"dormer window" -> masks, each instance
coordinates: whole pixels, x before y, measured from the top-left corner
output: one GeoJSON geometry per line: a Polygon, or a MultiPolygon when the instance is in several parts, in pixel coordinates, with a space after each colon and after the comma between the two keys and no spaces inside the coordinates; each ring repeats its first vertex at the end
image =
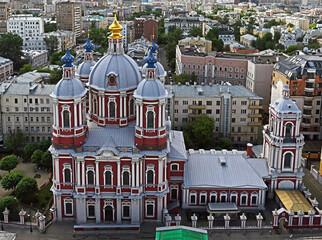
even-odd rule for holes
{"type": "Polygon", "coordinates": [[[117,84],[116,77],[118,77],[114,74],[112,73],[107,76],[108,80],[107,85],[110,86],[116,86],[117,84]]]}

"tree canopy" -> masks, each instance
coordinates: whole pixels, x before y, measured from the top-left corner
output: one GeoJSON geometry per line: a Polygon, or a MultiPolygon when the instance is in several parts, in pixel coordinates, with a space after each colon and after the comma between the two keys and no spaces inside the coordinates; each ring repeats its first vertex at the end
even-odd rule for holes
{"type": "Polygon", "coordinates": [[[202,29],[198,27],[192,27],[190,31],[189,30],[189,35],[193,37],[197,37],[200,36],[201,38],[202,34],[202,29]]]}
{"type": "Polygon", "coordinates": [[[19,158],[18,160],[17,156],[13,155],[9,155],[5,157],[0,161],[0,168],[1,170],[10,172],[12,170],[19,164],[19,158]]]}
{"type": "Polygon", "coordinates": [[[52,156],[50,152],[50,151],[47,150],[47,151],[43,153],[41,160],[41,164],[45,167],[51,169],[52,167],[52,156]]]}
{"type": "Polygon", "coordinates": [[[179,28],[174,27],[176,26],[170,26],[168,29],[168,35],[167,42],[168,42],[165,48],[166,52],[166,56],[167,62],[171,69],[174,71],[175,67],[176,55],[176,46],[179,40],[180,40],[184,37],[182,35],[183,31],[179,28]]]}
{"type": "Polygon", "coordinates": [[[18,198],[21,199],[25,197],[30,197],[27,195],[30,195],[32,193],[36,193],[38,192],[38,188],[37,181],[34,179],[29,177],[25,177],[17,184],[16,188],[15,193],[18,198]]]}
{"type": "Polygon", "coordinates": [[[59,42],[57,37],[55,36],[49,36],[49,37],[44,39],[46,44],[46,48],[48,51],[48,56],[49,56],[53,55],[51,54],[57,51],[59,42]]]}
{"type": "Polygon", "coordinates": [[[1,179],[1,183],[2,187],[6,190],[14,189],[16,186],[20,181],[23,177],[23,174],[20,172],[15,171],[8,173],[1,179]]]}
{"type": "Polygon", "coordinates": [[[183,74],[175,75],[173,77],[173,82],[177,84],[186,84],[187,81],[189,84],[193,84],[197,79],[197,77],[194,71],[193,70],[192,74],[185,74],[187,73],[183,74]]]}
{"type": "Polygon", "coordinates": [[[51,144],[48,140],[43,140],[39,143],[38,148],[44,152],[47,151],[51,144]]]}
{"type": "Polygon", "coordinates": [[[44,26],[44,31],[45,33],[49,32],[53,32],[57,30],[57,24],[55,23],[45,23],[44,26]]]}
{"type": "Polygon", "coordinates": [[[206,115],[200,115],[196,117],[194,121],[186,125],[183,129],[185,141],[187,145],[187,148],[200,149],[200,148],[204,149],[208,149],[213,146],[214,142],[214,136],[213,132],[215,123],[213,119],[206,115]]]}
{"type": "Polygon", "coordinates": [[[39,166],[41,165],[41,161],[43,153],[43,151],[38,149],[34,151],[31,157],[31,162],[37,164],[39,166]]]}
{"type": "Polygon", "coordinates": [[[5,197],[1,199],[0,200],[0,214],[2,219],[3,217],[3,212],[5,209],[6,208],[12,213],[16,211],[18,206],[18,200],[16,199],[12,196],[9,196],[5,197]]]}
{"type": "Polygon", "coordinates": [[[109,30],[100,28],[99,28],[94,27],[90,28],[90,38],[94,44],[100,46],[96,51],[101,53],[104,54],[105,54],[108,48],[108,37],[110,34],[109,30]]]}
{"type": "Polygon", "coordinates": [[[22,54],[23,39],[19,36],[15,34],[9,33],[5,33],[0,35],[0,56],[7,58],[13,61],[14,70],[18,70],[22,67],[24,62],[22,59],[23,53],[22,54]]]}
{"type": "Polygon", "coordinates": [[[35,143],[28,143],[24,148],[24,160],[26,161],[30,161],[31,159],[31,157],[35,150],[36,151],[38,149],[38,145],[35,143]]]}
{"type": "Polygon", "coordinates": [[[23,136],[23,132],[19,129],[20,130],[10,132],[6,137],[4,145],[10,152],[17,153],[17,149],[21,146],[24,140],[23,136]]]}

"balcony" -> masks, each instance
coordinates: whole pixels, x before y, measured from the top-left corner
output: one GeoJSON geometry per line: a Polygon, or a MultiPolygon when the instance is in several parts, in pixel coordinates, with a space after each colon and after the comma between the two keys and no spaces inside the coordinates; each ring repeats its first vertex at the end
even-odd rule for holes
{"type": "Polygon", "coordinates": [[[260,126],[263,124],[260,122],[248,122],[247,125],[250,126],[260,126]]]}
{"type": "Polygon", "coordinates": [[[262,118],[262,114],[248,114],[248,117],[253,118],[262,118]]]}
{"type": "Polygon", "coordinates": [[[187,117],[191,118],[195,118],[199,116],[205,115],[207,114],[197,114],[191,113],[187,115],[189,116],[187,117]]]}
{"type": "Polygon", "coordinates": [[[307,78],[306,81],[308,83],[315,83],[315,78],[307,78]]]}
{"type": "Polygon", "coordinates": [[[314,87],[311,88],[305,87],[305,92],[314,92],[314,87]]]}
{"type": "Polygon", "coordinates": [[[307,113],[303,112],[303,115],[302,113],[303,118],[311,118],[312,116],[312,114],[311,113],[307,113]]]}
{"type": "Polygon", "coordinates": [[[188,108],[191,109],[206,109],[206,105],[189,105],[188,108]]]}
{"type": "Polygon", "coordinates": [[[314,107],[311,105],[303,105],[303,108],[306,109],[312,109],[314,107]]]}
{"type": "Polygon", "coordinates": [[[306,128],[310,127],[310,123],[301,122],[301,127],[306,128]]]}
{"type": "Polygon", "coordinates": [[[264,107],[261,105],[249,105],[249,109],[261,109],[264,107]]]}
{"type": "Polygon", "coordinates": [[[283,141],[285,143],[296,143],[296,138],[286,137],[285,137],[283,141]]]}

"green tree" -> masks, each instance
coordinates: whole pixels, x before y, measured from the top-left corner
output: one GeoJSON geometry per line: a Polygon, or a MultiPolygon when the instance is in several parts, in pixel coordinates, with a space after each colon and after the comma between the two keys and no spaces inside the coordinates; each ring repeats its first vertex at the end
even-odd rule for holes
{"type": "Polygon", "coordinates": [[[317,39],[309,39],[309,43],[307,47],[310,49],[316,49],[320,48],[320,44],[318,43],[317,39]]]}
{"type": "Polygon", "coordinates": [[[44,152],[47,151],[51,144],[50,142],[46,140],[43,140],[39,143],[38,148],[44,152]]]}
{"type": "Polygon", "coordinates": [[[316,28],[317,24],[315,23],[313,23],[309,25],[309,28],[312,29],[316,28]]]}
{"type": "Polygon", "coordinates": [[[99,51],[105,53],[108,48],[108,37],[110,34],[109,30],[108,29],[104,29],[92,27],[91,29],[90,27],[90,38],[94,44],[99,45],[101,50],[99,51]]]}
{"type": "Polygon", "coordinates": [[[26,161],[30,161],[31,159],[31,157],[35,150],[36,151],[38,149],[38,145],[35,143],[28,143],[24,148],[24,160],[26,161]]]}
{"type": "Polygon", "coordinates": [[[215,27],[211,29],[211,31],[210,29],[206,35],[206,39],[209,40],[211,40],[215,38],[218,39],[219,37],[219,28],[215,27]]]}
{"type": "Polygon", "coordinates": [[[192,27],[190,31],[189,30],[189,35],[193,37],[195,37],[200,36],[201,38],[202,34],[202,29],[197,27],[192,27]]]}
{"type": "Polygon", "coordinates": [[[0,35],[0,56],[6,58],[7,58],[13,61],[14,69],[15,70],[19,70],[23,65],[23,60],[21,59],[23,55],[22,50],[23,43],[23,39],[19,36],[11,33],[5,33],[0,35]]]}
{"type": "Polygon", "coordinates": [[[276,45],[281,37],[281,33],[279,31],[275,31],[274,34],[274,43],[275,41],[276,45]]]}
{"type": "Polygon", "coordinates": [[[51,36],[49,37],[44,39],[46,44],[46,48],[48,51],[48,56],[49,56],[53,55],[51,54],[57,51],[59,42],[57,37],[55,36],[51,36]]]}
{"type": "Polygon", "coordinates": [[[31,66],[31,64],[24,64],[22,68],[20,68],[19,73],[20,74],[27,73],[25,72],[30,72],[34,70],[31,66]]]}
{"type": "Polygon", "coordinates": [[[18,160],[17,156],[13,155],[9,155],[5,157],[0,161],[0,168],[1,170],[10,172],[12,170],[19,164],[19,158],[18,160]]]}
{"type": "Polygon", "coordinates": [[[7,149],[11,152],[15,153],[16,154],[19,147],[22,145],[23,141],[23,132],[19,129],[20,130],[10,132],[6,137],[5,142],[4,144],[7,149]]]}
{"type": "Polygon", "coordinates": [[[196,117],[194,121],[186,125],[183,130],[184,130],[184,135],[186,143],[192,143],[192,145],[186,147],[191,148],[198,149],[202,148],[205,149],[209,149],[214,143],[214,136],[213,132],[215,123],[214,120],[206,115],[201,115],[197,117],[196,117]]]}
{"type": "Polygon", "coordinates": [[[47,151],[43,153],[41,161],[41,164],[45,167],[49,169],[52,169],[52,156],[50,152],[51,151],[47,151]]]}
{"type": "Polygon", "coordinates": [[[35,163],[39,166],[41,165],[41,161],[43,153],[43,151],[38,149],[39,150],[35,150],[32,155],[31,158],[31,162],[34,163],[35,163]]]}
{"type": "MultiPolygon", "coordinates": [[[[50,57],[50,62],[53,64],[60,65],[60,66],[64,64],[62,62],[61,59],[66,53],[67,52],[54,52],[50,57]]],[[[74,50],[70,49],[70,53],[75,57],[76,56],[76,52],[74,50]]]]}
{"type": "Polygon", "coordinates": [[[35,179],[28,177],[24,177],[17,185],[15,190],[15,194],[19,199],[28,198],[29,200],[30,195],[38,192],[38,187],[37,182],[35,179]]]}
{"type": "Polygon", "coordinates": [[[179,40],[182,39],[182,33],[183,33],[181,29],[177,28],[174,26],[170,26],[168,29],[169,34],[168,35],[168,42],[166,46],[165,45],[166,56],[167,62],[170,68],[174,71],[175,67],[176,49],[176,46],[179,40]]]}
{"type": "Polygon", "coordinates": [[[300,48],[298,46],[294,45],[290,46],[289,46],[285,52],[289,55],[291,56],[294,55],[295,51],[300,50],[300,48]]]}
{"type": "Polygon", "coordinates": [[[232,143],[230,139],[226,138],[220,138],[219,142],[218,143],[221,149],[224,149],[231,150],[232,146],[232,143]]]}
{"type": "Polygon", "coordinates": [[[253,34],[254,27],[255,21],[256,20],[252,17],[250,17],[249,20],[246,30],[247,29],[246,33],[247,32],[249,34],[253,34]]]}
{"type": "Polygon", "coordinates": [[[17,172],[15,171],[13,172],[7,173],[1,180],[1,184],[4,189],[7,190],[14,189],[16,186],[20,181],[23,177],[23,174],[21,172],[17,172]]]}
{"type": "Polygon", "coordinates": [[[52,32],[56,31],[57,29],[57,24],[55,23],[45,23],[44,26],[44,31],[45,33],[52,32]]]}
{"type": "Polygon", "coordinates": [[[6,208],[12,213],[16,212],[17,210],[18,205],[18,201],[15,197],[11,196],[8,196],[1,199],[0,200],[0,214],[2,219],[3,217],[3,212],[5,209],[6,208]]]}

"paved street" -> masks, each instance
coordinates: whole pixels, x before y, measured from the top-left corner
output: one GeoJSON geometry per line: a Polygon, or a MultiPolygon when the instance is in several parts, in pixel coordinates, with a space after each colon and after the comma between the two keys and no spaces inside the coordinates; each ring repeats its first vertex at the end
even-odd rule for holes
{"type": "Polygon", "coordinates": [[[310,172],[307,168],[304,168],[305,175],[303,179],[304,185],[309,189],[312,194],[312,198],[316,197],[316,198],[319,203],[319,207],[322,208],[322,185],[314,179],[310,172]]]}

